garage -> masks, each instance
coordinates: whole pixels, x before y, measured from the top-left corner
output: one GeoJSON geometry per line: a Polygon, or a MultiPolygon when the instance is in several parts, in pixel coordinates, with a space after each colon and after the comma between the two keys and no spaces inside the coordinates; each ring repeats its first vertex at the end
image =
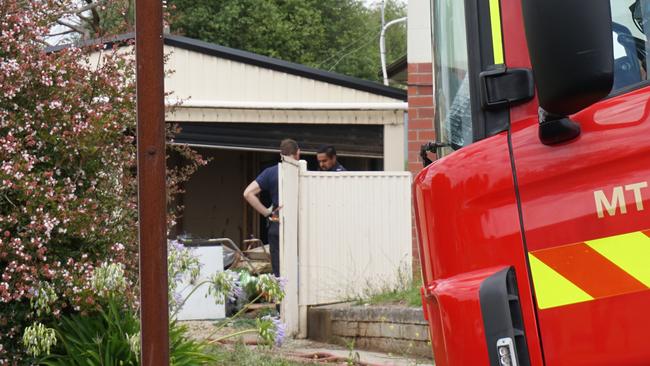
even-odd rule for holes
{"type": "MultiPolygon", "coordinates": [[[[167,105],[174,106],[165,117],[168,123],[178,124],[181,130],[172,143],[190,145],[211,162],[197,171],[185,185],[185,193],[179,200],[184,207],[184,212],[172,235],[189,235],[193,237],[228,237],[239,243],[250,237],[264,237],[263,223],[242,198],[242,192],[261,170],[279,161],[279,142],[285,138],[292,138],[298,142],[309,169],[318,170],[315,154],[319,146],[327,144],[336,146],[340,162],[349,170],[368,171],[404,171],[406,163],[406,91],[379,84],[187,38],[167,35],[165,39],[165,51],[169,56],[166,66],[174,71],[166,77],[167,105]]],[[[175,164],[172,156],[169,164],[175,164]]]]}

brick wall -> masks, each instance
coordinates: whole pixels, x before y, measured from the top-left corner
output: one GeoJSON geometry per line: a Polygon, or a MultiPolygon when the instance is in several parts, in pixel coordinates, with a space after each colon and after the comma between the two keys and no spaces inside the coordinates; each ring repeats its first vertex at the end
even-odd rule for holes
{"type": "Polygon", "coordinates": [[[433,120],[434,111],[433,98],[432,73],[432,67],[431,63],[412,63],[408,65],[408,102],[409,106],[408,113],[408,167],[411,172],[415,174],[422,169],[422,163],[419,157],[420,146],[425,143],[434,140],[435,136],[433,120]]]}
{"type": "MultiPolygon", "coordinates": [[[[432,63],[408,63],[408,70],[408,168],[415,176],[423,167],[419,154],[421,145],[430,141],[435,140],[435,133],[433,120],[434,112],[433,94],[432,73],[432,63]]],[[[415,229],[415,219],[413,218],[412,250],[414,259],[413,267],[415,275],[419,275],[419,262],[417,236],[415,229]]]]}

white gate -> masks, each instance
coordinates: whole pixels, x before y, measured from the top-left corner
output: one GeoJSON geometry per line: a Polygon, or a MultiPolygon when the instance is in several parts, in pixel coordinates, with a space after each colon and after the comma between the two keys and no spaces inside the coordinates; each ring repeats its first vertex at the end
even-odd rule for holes
{"type": "Polygon", "coordinates": [[[281,275],[287,279],[287,293],[282,309],[283,318],[287,325],[287,333],[304,337],[307,333],[307,306],[334,303],[353,299],[373,289],[391,287],[399,281],[410,279],[412,259],[411,245],[411,176],[409,172],[307,172],[306,162],[286,159],[280,165],[280,176],[279,189],[281,208],[280,246],[281,250],[281,275]]]}

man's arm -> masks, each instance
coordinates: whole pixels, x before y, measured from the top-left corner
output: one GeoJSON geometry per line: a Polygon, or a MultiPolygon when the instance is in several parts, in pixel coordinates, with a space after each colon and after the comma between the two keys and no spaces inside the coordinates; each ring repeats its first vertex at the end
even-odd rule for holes
{"type": "Polygon", "coordinates": [[[262,204],[257,195],[262,191],[259,185],[254,179],[247,187],[244,191],[243,195],[247,202],[257,211],[262,215],[266,217],[270,215],[269,209],[262,204]]]}

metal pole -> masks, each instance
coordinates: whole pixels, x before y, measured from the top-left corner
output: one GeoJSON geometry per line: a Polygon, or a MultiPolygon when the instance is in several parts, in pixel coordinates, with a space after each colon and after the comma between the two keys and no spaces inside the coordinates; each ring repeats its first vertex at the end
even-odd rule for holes
{"type": "Polygon", "coordinates": [[[138,199],[139,215],[141,336],[141,366],[169,366],[169,326],[168,303],[166,221],[166,185],[164,109],[164,86],[162,4],[161,0],[136,0],[136,16],[137,148],[138,199]]]}
{"type": "Polygon", "coordinates": [[[407,17],[403,17],[391,21],[384,25],[381,30],[380,37],[380,57],[382,70],[383,80],[384,85],[388,86],[389,84],[387,73],[386,59],[385,38],[385,33],[388,28],[393,25],[398,23],[407,21],[407,17]]]}

